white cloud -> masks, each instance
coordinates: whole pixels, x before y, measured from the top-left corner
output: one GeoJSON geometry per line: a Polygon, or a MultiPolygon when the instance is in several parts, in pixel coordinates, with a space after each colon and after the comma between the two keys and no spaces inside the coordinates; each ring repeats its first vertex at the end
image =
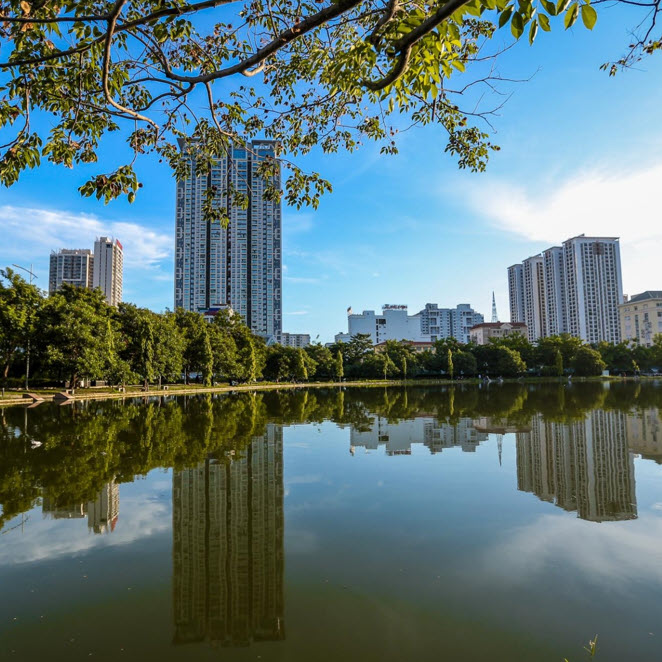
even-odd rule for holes
{"type": "Polygon", "coordinates": [[[631,585],[645,577],[648,583],[662,586],[662,567],[659,562],[659,541],[662,534],[662,518],[647,516],[645,520],[601,523],[585,523],[564,514],[548,514],[540,517],[529,525],[505,531],[502,542],[482,553],[486,556],[476,561],[496,569],[493,580],[509,584],[518,583],[532,584],[555,567],[566,565],[573,568],[590,581],[608,582],[611,588],[626,593],[631,585]],[[631,559],[638,559],[634,565],[631,559]]]}
{"type": "Polygon", "coordinates": [[[625,292],[632,294],[648,289],[661,289],[662,278],[657,267],[657,254],[662,243],[662,228],[659,211],[659,183],[662,179],[662,163],[630,171],[615,168],[580,172],[564,181],[549,182],[546,190],[534,191],[529,188],[502,182],[474,187],[468,192],[472,207],[498,227],[528,240],[556,246],[564,240],[582,233],[588,236],[616,236],[621,238],[621,251],[625,292]]]}
{"type": "Polygon", "coordinates": [[[286,312],[283,314],[287,315],[296,316],[309,315],[308,311],[304,310],[300,310],[296,311],[286,312]]]}
{"type": "Polygon", "coordinates": [[[119,516],[115,530],[111,533],[96,535],[89,531],[86,518],[76,519],[52,519],[44,517],[37,507],[32,511],[22,533],[10,530],[4,538],[0,547],[0,566],[14,565],[81,554],[95,548],[130,544],[140,539],[165,532],[171,527],[171,505],[169,501],[157,500],[149,494],[140,495],[121,499],[119,516]]]}
{"type": "Polygon", "coordinates": [[[62,248],[93,248],[94,239],[101,235],[117,237],[123,243],[125,263],[127,267],[157,268],[159,263],[170,256],[174,242],[172,237],[134,223],[118,221],[107,221],[94,215],[42,208],[18,207],[6,205],[0,207],[0,217],[2,224],[3,246],[3,256],[12,259],[30,259],[40,250],[46,257],[50,251],[62,248]]]}

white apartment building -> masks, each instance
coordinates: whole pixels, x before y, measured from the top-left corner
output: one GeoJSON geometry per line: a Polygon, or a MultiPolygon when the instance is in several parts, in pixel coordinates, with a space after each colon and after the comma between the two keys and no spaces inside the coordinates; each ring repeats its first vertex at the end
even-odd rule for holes
{"type": "Polygon", "coordinates": [[[563,247],[551,247],[539,255],[530,257],[522,263],[522,279],[518,278],[518,265],[513,265],[508,269],[511,321],[519,321],[522,300],[529,340],[533,342],[542,337],[566,332],[590,343],[605,341],[615,343],[620,340],[621,334],[618,306],[622,301],[622,284],[619,242],[618,238],[608,237],[588,237],[581,235],[564,241],[563,247]]]}
{"type": "Polygon", "coordinates": [[[528,338],[530,342],[534,342],[545,335],[546,324],[544,290],[544,265],[542,255],[531,257],[523,261],[524,305],[524,321],[528,330],[528,338]]]}
{"type": "Polygon", "coordinates": [[[353,313],[352,308],[348,309],[348,330],[350,338],[358,334],[369,334],[374,346],[387,340],[407,340],[420,341],[425,340],[421,331],[421,319],[419,315],[409,316],[407,305],[395,305],[387,304],[382,307],[382,312],[381,316],[370,310],[364,311],[360,314],[353,313]]]}
{"type": "Polygon", "coordinates": [[[523,264],[516,264],[508,268],[509,302],[510,300],[510,322],[525,322],[524,287],[523,264]]]}
{"type": "MultiPolygon", "coordinates": [[[[275,158],[275,142],[258,140],[242,146],[230,146],[227,154],[221,154],[208,175],[195,176],[195,154],[193,145],[190,152],[191,175],[177,182],[175,261],[175,307],[202,312],[212,308],[228,305],[243,318],[252,331],[270,341],[278,339],[282,329],[281,230],[281,203],[264,199],[265,180],[258,174],[258,166],[266,159],[275,158]],[[229,217],[227,228],[219,223],[210,223],[203,217],[202,208],[207,190],[215,187],[213,206],[226,209],[229,217]],[[233,189],[248,195],[249,203],[246,209],[233,205],[228,192],[233,189]]],[[[280,187],[280,170],[272,183],[280,187]]],[[[190,147],[180,139],[180,149],[185,150],[190,147]]]]}
{"type": "Polygon", "coordinates": [[[101,289],[109,305],[116,306],[122,301],[123,273],[123,247],[119,240],[106,237],[101,237],[96,239],[94,247],[93,287],[101,289]]]}
{"type": "Polygon", "coordinates": [[[636,342],[643,346],[652,347],[655,335],[662,334],[662,291],[648,291],[633,296],[619,306],[619,310],[622,339],[636,342]]]}
{"type": "Polygon", "coordinates": [[[311,339],[310,334],[302,334],[283,332],[281,334],[280,344],[287,347],[303,348],[310,345],[311,339]]]}
{"type": "Polygon", "coordinates": [[[360,314],[355,314],[348,308],[348,334],[336,334],[336,341],[346,342],[358,333],[370,335],[374,346],[389,340],[408,340],[414,342],[434,342],[440,339],[452,337],[463,343],[469,343],[471,327],[484,321],[483,315],[473,310],[469,304],[460,304],[454,308],[441,308],[436,304],[428,303],[419,313],[409,316],[407,305],[384,305],[380,316],[373,311],[364,311],[360,314]]]}
{"type": "Polygon", "coordinates": [[[91,288],[93,284],[94,255],[90,249],[62,249],[58,251],[51,251],[49,271],[49,294],[53,293],[60,289],[64,282],[79,287],[91,288]]]}
{"type": "Polygon", "coordinates": [[[563,242],[566,280],[566,303],[568,332],[590,343],[605,341],[613,343],[619,342],[621,337],[620,330],[619,306],[623,300],[623,294],[619,239],[611,237],[587,237],[581,235],[563,242]]]}
{"type": "Polygon", "coordinates": [[[453,308],[441,308],[436,304],[427,303],[423,310],[418,313],[421,319],[421,331],[423,335],[427,336],[426,340],[433,342],[440,339],[451,337],[463,343],[468,343],[470,339],[470,329],[476,325],[484,322],[483,315],[473,310],[469,304],[460,304],[453,308]]]}
{"type": "Polygon", "coordinates": [[[567,332],[567,316],[565,304],[565,283],[564,252],[562,247],[552,247],[542,252],[543,264],[543,271],[544,300],[545,312],[544,316],[545,322],[545,336],[557,335],[567,332]]]}

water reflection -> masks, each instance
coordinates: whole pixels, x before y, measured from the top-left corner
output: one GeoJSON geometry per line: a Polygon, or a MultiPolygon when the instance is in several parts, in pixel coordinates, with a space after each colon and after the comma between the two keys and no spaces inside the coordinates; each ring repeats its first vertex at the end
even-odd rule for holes
{"type": "Polygon", "coordinates": [[[332,421],[348,432],[351,453],[383,447],[389,456],[410,455],[415,444],[422,444],[433,454],[456,446],[469,453],[495,434],[500,461],[504,435],[516,435],[518,487],[592,522],[636,518],[632,452],[662,463],[661,387],[650,383],[543,385],[504,384],[480,390],[474,387],[428,388],[379,388],[291,390],[236,394],[232,396],[158,397],[145,400],[78,402],[65,409],[45,404],[35,409],[9,408],[0,410],[0,530],[13,518],[41,504],[46,517],[87,517],[91,531],[113,531],[118,515],[118,485],[163,466],[178,471],[197,471],[201,462],[225,467],[232,456],[245,463],[253,455],[254,440],[270,434],[270,426],[332,421]]]}
{"type": "Polygon", "coordinates": [[[87,517],[88,529],[96,534],[111,533],[115,530],[119,516],[119,485],[113,480],[101,488],[96,498],[86,503],[71,505],[58,504],[53,498],[45,497],[42,502],[42,512],[45,518],[60,519],[74,519],[87,517]]]}
{"type": "Polygon", "coordinates": [[[366,430],[352,427],[350,434],[350,454],[355,454],[357,448],[373,451],[383,444],[387,455],[411,455],[411,445],[420,443],[426,446],[432,454],[438,453],[446,448],[461,447],[464,452],[473,452],[480,443],[488,439],[488,432],[479,432],[471,418],[460,418],[452,424],[439,422],[436,418],[425,416],[402,421],[390,422],[388,418],[380,416],[372,416],[366,430]]]}
{"type": "Polygon", "coordinates": [[[599,522],[635,519],[637,514],[633,455],[628,452],[626,416],[623,412],[596,410],[588,413],[584,419],[570,424],[547,421],[540,415],[533,416],[530,432],[516,432],[517,462],[517,482],[519,490],[533,493],[542,500],[551,502],[567,511],[576,511],[579,518],[590,521],[599,522]]]}
{"type": "Polygon", "coordinates": [[[173,562],[174,644],[184,644],[206,640],[222,646],[247,646],[253,641],[284,640],[283,603],[284,557],[283,544],[284,522],[283,499],[283,432],[281,426],[269,424],[264,435],[253,439],[240,457],[206,460],[195,467],[173,472],[173,562]]]}

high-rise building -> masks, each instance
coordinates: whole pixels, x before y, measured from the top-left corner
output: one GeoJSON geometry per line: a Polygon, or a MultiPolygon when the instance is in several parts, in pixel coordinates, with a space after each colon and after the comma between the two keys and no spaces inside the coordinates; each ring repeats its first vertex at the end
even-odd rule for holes
{"type": "Polygon", "coordinates": [[[655,336],[662,333],[662,291],[647,291],[631,297],[619,306],[619,310],[621,329],[621,339],[634,341],[645,347],[651,347],[655,336]]]}
{"type": "Polygon", "coordinates": [[[528,332],[529,341],[533,342],[544,336],[546,327],[544,289],[544,270],[543,259],[540,255],[531,257],[523,261],[524,304],[525,322],[528,332]]]}
{"type": "Polygon", "coordinates": [[[545,336],[557,335],[567,332],[567,319],[565,297],[565,283],[564,252],[562,247],[552,247],[542,252],[544,275],[543,273],[545,317],[545,336]]]}
{"type": "MultiPolygon", "coordinates": [[[[281,234],[281,204],[264,198],[266,182],[258,171],[261,162],[275,157],[275,143],[271,141],[254,141],[244,146],[231,146],[226,155],[220,155],[208,174],[196,176],[195,146],[180,140],[181,150],[190,150],[190,175],[177,183],[175,262],[175,307],[200,312],[226,305],[241,316],[253,332],[270,340],[278,340],[282,329],[281,234]],[[209,189],[213,190],[213,206],[226,209],[229,219],[227,227],[218,222],[210,222],[204,218],[203,208],[209,189]],[[233,202],[232,190],[247,195],[248,206],[244,209],[233,202]]],[[[271,183],[280,186],[280,172],[271,183]]]]}
{"type": "Polygon", "coordinates": [[[563,242],[566,289],[567,327],[569,333],[589,343],[604,341],[615,343],[619,342],[621,337],[620,330],[619,306],[623,301],[623,292],[619,242],[618,238],[588,237],[581,235],[563,242]]]}
{"type": "Polygon", "coordinates": [[[619,243],[618,238],[590,237],[580,235],[564,242],[562,247],[551,247],[540,255],[532,256],[519,265],[514,265],[508,268],[511,321],[523,321],[527,324],[530,342],[543,337],[567,332],[589,343],[604,341],[618,343],[621,336],[618,307],[623,299],[619,243]]]}
{"type": "Polygon", "coordinates": [[[269,424],[265,435],[254,438],[239,458],[209,459],[193,468],[175,471],[173,475],[173,579],[174,643],[179,644],[206,641],[223,646],[245,646],[254,641],[284,640],[284,584],[283,435],[281,426],[269,424]]]}
{"type": "Polygon", "coordinates": [[[116,306],[122,301],[123,271],[123,247],[119,240],[106,237],[101,237],[96,239],[94,247],[93,287],[101,289],[109,305],[116,306]]]}
{"type": "Polygon", "coordinates": [[[87,249],[62,249],[58,251],[51,251],[50,257],[49,280],[49,293],[53,293],[60,289],[64,282],[75,286],[89,288],[93,287],[93,273],[94,257],[92,251],[87,249]]]}
{"type": "Polygon", "coordinates": [[[509,267],[508,272],[509,297],[510,307],[510,322],[525,323],[524,290],[523,264],[517,264],[509,267]]]}

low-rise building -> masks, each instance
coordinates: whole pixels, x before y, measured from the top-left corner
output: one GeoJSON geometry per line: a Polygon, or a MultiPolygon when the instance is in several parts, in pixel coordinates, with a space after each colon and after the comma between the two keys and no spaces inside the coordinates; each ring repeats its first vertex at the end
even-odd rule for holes
{"type": "Polygon", "coordinates": [[[310,334],[302,334],[283,332],[281,334],[280,344],[287,347],[303,348],[310,345],[311,339],[310,334]]]}
{"type": "Polygon", "coordinates": [[[506,337],[515,334],[520,334],[526,338],[528,334],[528,330],[526,324],[522,322],[498,322],[494,323],[483,323],[473,326],[470,330],[470,340],[477,345],[484,345],[488,344],[491,338],[498,339],[506,337]]]}
{"type": "Polygon", "coordinates": [[[637,342],[641,345],[647,347],[652,346],[655,335],[662,333],[662,291],[646,291],[640,294],[633,296],[619,306],[619,311],[622,339],[626,341],[630,340],[637,342]]]}
{"type": "MultiPolygon", "coordinates": [[[[413,341],[405,340],[401,342],[405,342],[415,353],[419,353],[426,350],[430,350],[434,349],[434,343],[430,341],[413,341]]],[[[374,348],[375,352],[379,353],[383,352],[386,348],[386,341],[377,344],[374,348]]]]}

